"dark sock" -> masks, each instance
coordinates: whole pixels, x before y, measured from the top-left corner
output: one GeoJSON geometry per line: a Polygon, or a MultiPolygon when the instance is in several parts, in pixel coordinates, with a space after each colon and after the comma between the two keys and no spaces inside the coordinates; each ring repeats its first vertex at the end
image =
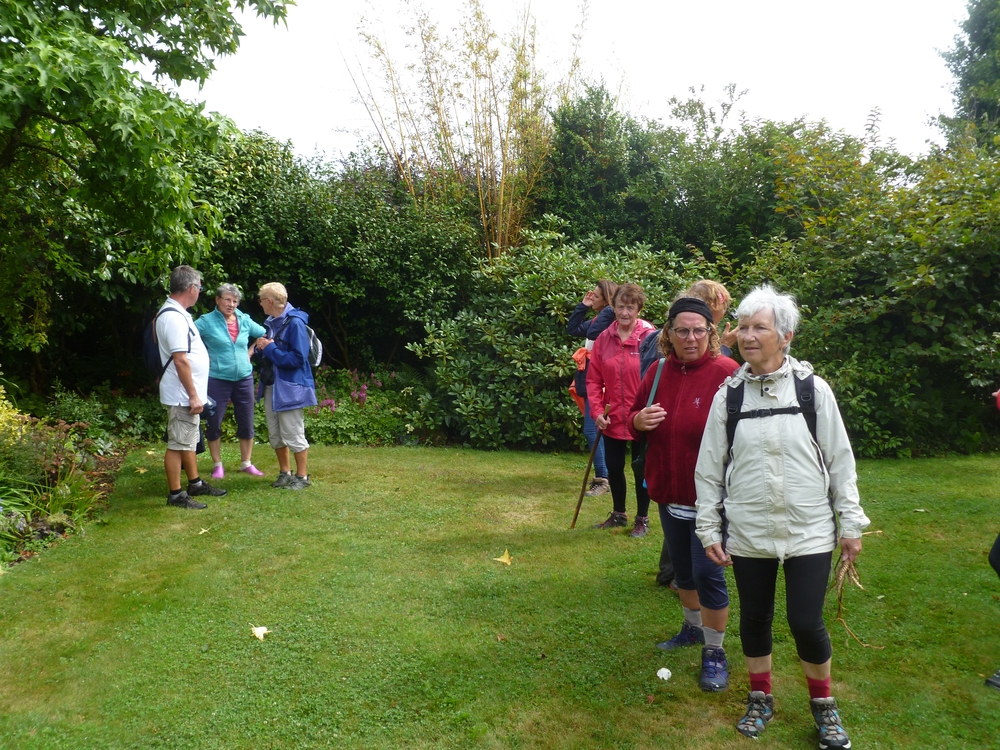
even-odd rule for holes
{"type": "Polygon", "coordinates": [[[175,497],[181,494],[183,490],[179,488],[178,489],[169,491],[169,495],[172,497],[175,497]]]}
{"type": "Polygon", "coordinates": [[[772,689],[771,682],[771,671],[759,673],[749,673],[751,691],[761,691],[766,695],[771,693],[772,689]]]}
{"type": "Polygon", "coordinates": [[[198,485],[202,483],[200,476],[198,476],[193,479],[189,479],[189,486],[194,486],[198,485]]]}

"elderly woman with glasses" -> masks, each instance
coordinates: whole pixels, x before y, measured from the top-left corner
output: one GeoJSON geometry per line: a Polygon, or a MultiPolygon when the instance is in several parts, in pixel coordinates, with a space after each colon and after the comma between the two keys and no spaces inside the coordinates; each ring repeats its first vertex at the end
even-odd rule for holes
{"type": "Polygon", "coordinates": [[[206,420],[206,438],[214,466],[211,477],[222,479],[225,473],[221,459],[221,425],[230,401],[233,405],[241,456],[240,471],[256,477],[264,474],[252,464],[252,452],[254,440],[254,385],[249,353],[250,344],[265,334],[266,330],[237,308],[243,296],[234,284],[225,283],[218,286],[215,310],[200,317],[195,323],[207,348],[210,359],[208,394],[218,405],[215,414],[206,420]]]}
{"type": "Polygon", "coordinates": [[[684,613],[682,628],[674,637],[658,645],[663,651],[703,643],[699,685],[706,692],[724,691],[728,685],[728,667],[723,642],[728,616],[729,598],[723,569],[708,559],[695,531],[696,501],[694,470],[711,402],[723,382],[739,368],[737,362],[720,353],[720,340],[709,304],[695,297],[681,297],[672,304],[660,343],[661,361],[648,368],[628,416],[635,429],[647,435],[645,478],[650,499],[656,502],[684,613]]]}
{"type": "Polygon", "coordinates": [[[800,314],[793,299],[764,285],[752,291],[738,307],[737,343],[745,364],[714,397],[695,472],[697,495],[697,533],[709,558],[720,566],[732,565],[740,601],[740,633],[750,681],[747,711],[735,726],[742,735],[755,738],[764,731],[775,710],[771,692],[772,630],[778,568],[783,566],[787,618],[806,680],[821,750],[851,748],[851,742],[840,721],[837,704],[831,693],[831,643],[823,618],[823,606],[838,536],[842,560],[853,561],[862,550],[861,532],[870,524],[859,503],[854,456],[834,395],[826,382],[813,374],[810,364],[793,359],[788,352],[800,314]]]}

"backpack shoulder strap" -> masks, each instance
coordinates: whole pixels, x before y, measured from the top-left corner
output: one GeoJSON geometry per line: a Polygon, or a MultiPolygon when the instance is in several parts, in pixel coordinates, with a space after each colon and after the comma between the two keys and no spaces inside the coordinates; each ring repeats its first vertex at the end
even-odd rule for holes
{"type": "MultiPolygon", "coordinates": [[[[151,324],[152,328],[152,336],[154,344],[158,345],[158,337],[156,331],[156,323],[161,314],[171,311],[176,312],[180,312],[176,307],[166,306],[160,309],[155,315],[151,324]]],[[[172,352],[162,367],[158,378],[162,378],[166,371],[174,359],[172,352]]],[[[189,326],[188,328],[188,343],[187,354],[191,352],[193,334],[189,326]]]]}
{"type": "Polygon", "coordinates": [[[739,415],[741,411],[744,398],[745,381],[741,381],[738,386],[734,387],[727,386],[726,398],[727,418],[726,424],[728,447],[728,452],[731,454],[734,441],[736,428],[740,419],[739,415]]]}
{"type": "Polygon", "coordinates": [[[795,387],[797,400],[801,408],[801,412],[806,422],[815,443],[818,445],[817,432],[817,414],[815,400],[815,387],[813,374],[810,373],[806,378],[801,378],[795,377],[795,387]]]}
{"type": "Polygon", "coordinates": [[[647,408],[652,405],[660,380],[666,359],[667,358],[660,358],[652,386],[647,403],[647,408]]]}

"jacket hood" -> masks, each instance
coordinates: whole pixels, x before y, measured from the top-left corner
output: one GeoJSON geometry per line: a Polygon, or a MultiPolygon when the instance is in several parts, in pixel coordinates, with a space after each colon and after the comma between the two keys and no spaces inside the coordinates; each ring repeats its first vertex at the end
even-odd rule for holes
{"type": "Polygon", "coordinates": [[[749,363],[744,363],[736,373],[726,381],[726,384],[736,388],[741,382],[758,382],[772,380],[777,380],[790,374],[794,374],[798,379],[803,379],[814,372],[813,366],[809,362],[797,360],[787,354],[783,363],[775,372],[758,376],[751,373],[749,363]]]}
{"type": "MultiPolygon", "coordinates": [[[[636,324],[628,339],[624,342],[626,345],[632,342],[639,343],[645,336],[649,332],[655,330],[654,326],[646,320],[638,319],[636,324]]],[[[612,336],[617,336],[619,324],[616,319],[608,328],[612,336]]]]}

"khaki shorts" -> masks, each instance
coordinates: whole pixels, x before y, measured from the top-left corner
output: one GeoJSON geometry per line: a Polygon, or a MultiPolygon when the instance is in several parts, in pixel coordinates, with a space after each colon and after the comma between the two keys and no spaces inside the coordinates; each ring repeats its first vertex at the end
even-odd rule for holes
{"type": "Polygon", "coordinates": [[[276,450],[287,447],[294,453],[299,453],[310,448],[305,436],[304,419],[304,409],[300,408],[288,411],[274,412],[272,406],[272,386],[266,386],[264,394],[265,413],[268,429],[270,446],[276,450]]]}
{"type": "Polygon", "coordinates": [[[174,451],[195,451],[200,437],[200,415],[191,415],[189,406],[168,406],[167,438],[167,449],[174,451]]]}

